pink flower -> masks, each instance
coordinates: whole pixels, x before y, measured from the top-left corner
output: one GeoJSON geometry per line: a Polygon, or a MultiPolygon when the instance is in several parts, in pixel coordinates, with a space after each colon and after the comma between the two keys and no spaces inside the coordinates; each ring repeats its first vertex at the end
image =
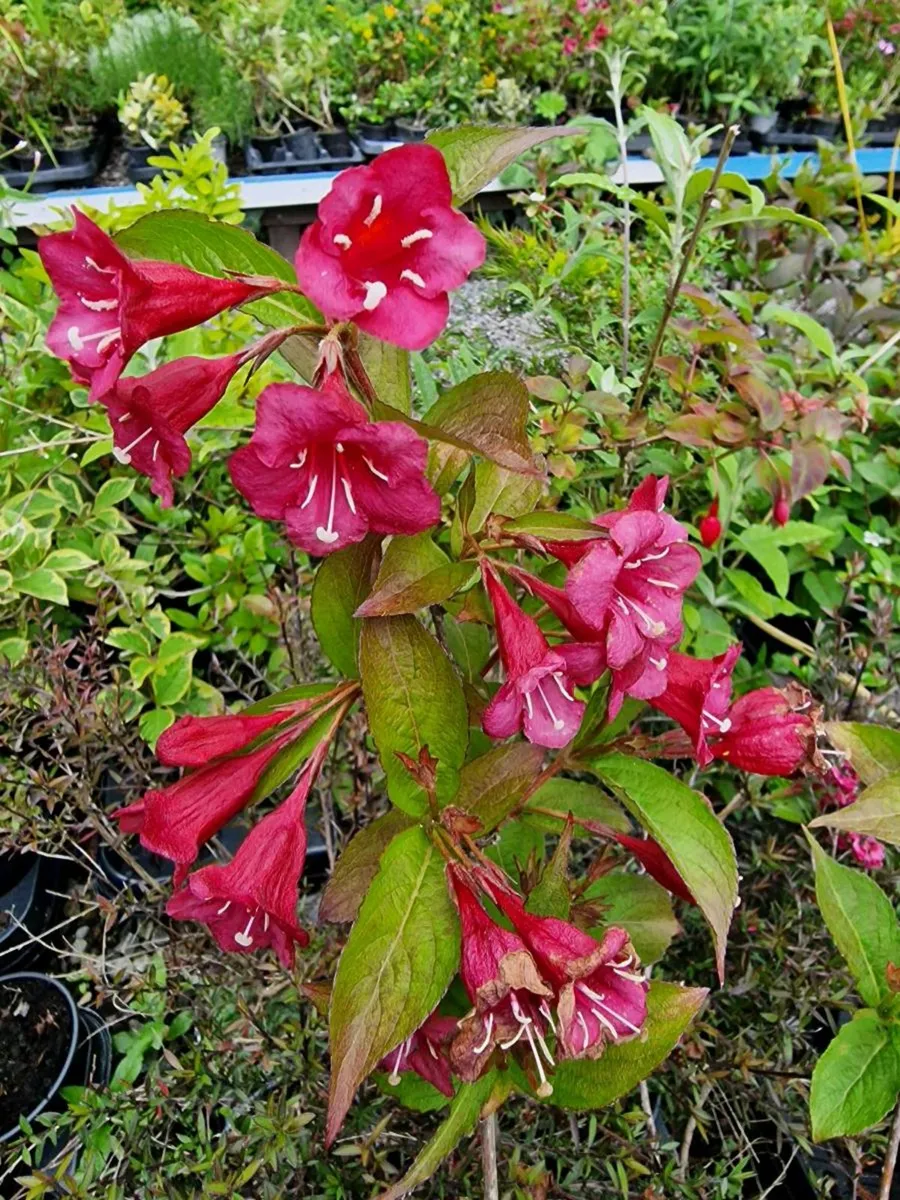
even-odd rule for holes
{"type": "Polygon", "coordinates": [[[568,36],[563,39],[562,46],[562,53],[566,56],[573,56],[578,52],[579,46],[579,39],[574,36],[568,36]]]}
{"type": "Polygon", "coordinates": [[[819,760],[816,748],[817,732],[815,714],[810,712],[810,695],[797,684],[790,684],[784,689],[766,688],[753,691],[739,698],[728,711],[729,727],[709,742],[714,757],[746,771],[767,776],[790,776],[802,768],[815,766],[819,760]]]}
{"type": "Polygon", "coordinates": [[[213,864],[189,874],[184,887],[170,898],[165,911],[177,920],[192,920],[207,924],[221,950],[240,953],[272,946],[285,969],[293,967],[295,944],[308,945],[309,937],[296,923],[299,880],[304,867],[307,844],[305,810],[310,788],[327,749],[327,742],[307,764],[289,797],[254,826],[227,865],[213,864]]]}
{"type": "Polygon", "coordinates": [[[380,1066],[389,1073],[389,1083],[395,1087],[400,1081],[400,1076],[410,1071],[416,1073],[445,1095],[452,1098],[454,1094],[448,1051],[448,1047],[458,1031],[459,1023],[454,1017],[441,1016],[435,1012],[430,1015],[420,1027],[381,1061],[380,1066]]]}
{"type": "MultiPolygon", "coordinates": [[[[849,764],[830,767],[823,780],[823,790],[820,796],[819,807],[824,810],[834,807],[845,808],[852,805],[859,797],[861,782],[857,774],[849,764]]],[[[838,835],[837,845],[842,850],[849,850],[859,864],[867,868],[879,868],[883,865],[885,853],[883,844],[876,838],[852,832],[838,835]]]]}
{"type": "Polygon", "coordinates": [[[774,523],[779,526],[784,526],[788,521],[790,517],[790,506],[787,491],[783,484],[779,484],[777,492],[773,503],[772,514],[772,518],[774,523]]]}
{"type": "Polygon", "coordinates": [[[292,384],[272,384],[259,395],[255,430],[249,444],[236,451],[228,463],[233,482],[259,516],[286,522],[289,539],[311,554],[324,555],[360,540],[371,530],[380,533],[415,534],[437,523],[440,515],[440,501],[425,478],[428,444],[407,426],[398,422],[371,422],[365,409],[350,396],[339,376],[330,375],[319,390],[292,384]]]}
{"type": "Polygon", "coordinates": [[[868,869],[879,869],[884,865],[885,853],[884,845],[876,838],[852,832],[839,838],[839,845],[841,849],[849,849],[858,864],[868,869]]]}
{"type": "Polygon", "coordinates": [[[369,165],[351,168],[338,175],[319,207],[317,220],[305,230],[295,260],[300,287],[328,318],[343,321],[351,319],[368,334],[407,349],[418,350],[432,343],[444,328],[449,314],[448,293],[461,285],[484,261],[486,246],[483,236],[468,219],[452,207],[452,188],[442,153],[428,144],[410,144],[387,151],[369,165]]]}
{"type": "Polygon", "coordinates": [[[716,499],[711,504],[707,512],[698,522],[698,530],[702,544],[708,549],[715,545],[721,536],[722,528],[718,515],[718,500],[716,499]]]}
{"type": "Polygon", "coordinates": [[[109,391],[136,350],[152,339],[188,329],[229,308],[288,287],[286,282],[272,279],[217,278],[203,275],[181,266],[150,260],[137,261],[127,258],[98,226],[79,210],[74,210],[74,229],[41,237],[37,248],[61,304],[47,334],[47,345],[54,354],[69,362],[74,378],[89,386],[92,400],[109,391]]]}
{"type": "Polygon", "coordinates": [[[495,876],[485,872],[478,879],[511,922],[546,979],[555,989],[558,1021],[557,1042],[558,1053],[567,1058],[599,1058],[607,1044],[640,1035],[647,1016],[647,983],[637,971],[639,963],[624,929],[613,927],[607,929],[601,943],[567,922],[553,918],[533,916],[526,912],[520,898],[495,876]]]}
{"type": "Polygon", "coordinates": [[[184,434],[216,405],[234,375],[248,358],[242,353],[225,357],[214,359],[187,357],[172,361],[143,376],[118,379],[109,391],[98,397],[107,409],[113,433],[115,458],[151,478],[151,491],[160,498],[162,507],[170,507],[173,501],[172,476],[184,476],[190,467],[191,455],[184,434]]]}
{"type": "MultiPolygon", "coordinates": [[[[882,38],[877,41],[877,49],[885,56],[893,56],[896,52],[896,48],[894,44],[886,39],[882,38]]],[[[882,860],[883,858],[883,850],[882,852],[882,860]]]]}
{"type": "Polygon", "coordinates": [[[649,700],[665,691],[668,651],[682,636],[681,614],[683,594],[701,568],[698,551],[687,544],[687,531],[669,515],[642,505],[651,490],[664,494],[666,482],[649,479],[641,485],[640,506],[635,503],[637,492],[627,510],[596,518],[609,532],[608,540],[595,543],[570,571],[565,591],[582,621],[591,626],[604,647],[606,662],[614,678],[609,704],[610,717],[617,713],[625,693],[649,700]]]}
{"type": "Polygon", "coordinates": [[[576,0],[576,8],[579,14],[585,15],[593,9],[593,0],[576,0]]]}
{"type": "Polygon", "coordinates": [[[610,35],[611,31],[610,27],[603,22],[599,22],[592,31],[590,39],[588,43],[588,49],[592,50],[598,48],[601,43],[610,35]]]}
{"type": "Polygon", "coordinates": [[[150,790],[139,800],[112,813],[124,833],[138,833],[143,847],[173,861],[176,865],[174,884],[181,883],[203,844],[241,811],[250,799],[266,767],[279,750],[300,736],[310,722],[296,719],[307,710],[307,700],[294,705],[287,705],[266,716],[266,723],[243,715],[219,718],[183,718],[160,738],[162,762],[199,767],[168,787],[150,790]],[[256,745],[270,727],[277,732],[256,745]],[[235,722],[230,732],[225,724],[235,722]],[[208,746],[209,757],[202,757],[208,746]]]}
{"type": "Polygon", "coordinates": [[[726,734],[732,726],[732,718],[729,714],[733,668],[741,652],[741,645],[735,644],[722,654],[711,659],[697,659],[672,651],[668,656],[666,691],[650,700],[653,705],[679,723],[691,739],[698,764],[702,767],[713,761],[714,755],[707,743],[708,735],[726,734]]]}
{"type": "Polygon", "coordinates": [[[547,1080],[542,1055],[550,1067],[554,1062],[544,1038],[554,1022],[547,1000],[552,999],[552,990],[542,978],[531,955],[520,937],[500,927],[487,915],[460,868],[450,864],[447,872],[452,894],[459,911],[462,935],[460,975],[474,1010],[459,1022],[459,1032],[451,1049],[451,1059],[458,1076],[468,1083],[478,1078],[496,1048],[509,1049],[526,1038],[539,1080],[538,1095],[547,1096],[553,1089],[547,1080]]]}
{"type": "Polygon", "coordinates": [[[493,738],[506,738],[524,730],[527,739],[537,745],[558,748],[569,743],[578,730],[586,706],[571,694],[572,684],[586,684],[596,679],[602,669],[602,655],[598,647],[572,643],[551,649],[536,622],[519,607],[500,582],[493,568],[483,563],[483,576],[494,613],[499,653],[507,678],[484,712],[482,729],[493,738]]]}

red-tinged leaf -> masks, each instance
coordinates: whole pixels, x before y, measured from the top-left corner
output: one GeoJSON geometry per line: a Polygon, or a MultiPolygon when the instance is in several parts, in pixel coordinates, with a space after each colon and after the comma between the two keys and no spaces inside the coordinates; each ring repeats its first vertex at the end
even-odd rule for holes
{"type": "Polygon", "coordinates": [[[398,835],[386,849],[340,959],[333,989],[330,1020],[332,1068],[326,1136],[328,1146],[333,1142],[361,1082],[389,1051],[414,1032],[439,1003],[459,966],[459,921],[446,885],[443,859],[419,825],[398,835]]]}
{"type": "Polygon", "coordinates": [[[521,380],[508,372],[495,371],[473,376],[445,392],[426,414],[423,423],[435,432],[429,436],[454,438],[458,444],[512,471],[527,474],[540,474],[528,441],[526,428],[529,406],[528,392],[521,380]]]}
{"type": "Polygon", "coordinates": [[[831,464],[831,454],[829,448],[818,441],[794,444],[791,454],[791,477],[790,492],[792,500],[796,501],[816,490],[824,483],[828,476],[831,464]]]}
{"type": "Polygon", "coordinates": [[[323,892],[319,909],[319,920],[331,923],[351,922],[355,919],[368,889],[378,870],[380,860],[385,850],[397,835],[411,827],[413,819],[399,809],[391,809],[356,834],[337,861],[334,871],[323,892]]]}
{"type": "Polygon", "coordinates": [[[371,383],[380,398],[405,414],[409,414],[411,407],[411,384],[409,352],[361,332],[359,336],[359,354],[371,383]]]}
{"type": "Polygon", "coordinates": [[[468,716],[462,686],[450,661],[433,636],[412,616],[364,619],[360,642],[359,665],[370,728],[387,778],[388,792],[394,804],[416,817],[427,811],[427,798],[396,756],[398,751],[416,760],[425,745],[438,761],[437,796],[440,803],[451,802],[459,787],[459,770],[464,762],[468,741],[468,716]]]}
{"type": "Polygon", "coordinates": [[[362,542],[349,546],[326,558],[319,567],[313,585],[311,599],[311,616],[322,650],[342,675],[349,678],[358,677],[357,653],[361,624],[354,614],[361,603],[370,593],[380,554],[380,538],[370,534],[362,542]]]}
{"type": "Polygon", "coordinates": [[[783,424],[785,415],[778,391],[758,374],[749,370],[739,368],[729,374],[728,381],[748,407],[755,411],[759,417],[761,429],[766,432],[774,431],[783,424]]]}
{"type": "Polygon", "coordinates": [[[545,141],[562,136],[572,136],[585,132],[578,129],[477,126],[461,126],[456,128],[434,132],[428,136],[428,142],[440,150],[446,162],[452,185],[454,204],[461,204],[474,196],[522,154],[545,141]]]}
{"type": "Polygon", "coordinates": [[[527,536],[543,540],[558,541],[579,541],[590,540],[605,536],[605,532],[590,522],[566,513],[551,511],[536,511],[505,522],[503,527],[504,533],[510,536],[527,536]]]}
{"type": "Polygon", "coordinates": [[[490,832],[506,818],[519,802],[526,789],[539,775],[543,758],[543,749],[523,741],[499,746],[465,764],[460,774],[460,789],[453,801],[454,805],[479,817],[483,833],[490,832]]]}
{"type": "Polygon", "coordinates": [[[900,773],[900,732],[886,726],[853,722],[828,722],[825,727],[828,736],[835,747],[848,757],[852,766],[865,784],[874,784],[888,776],[900,773]]]}
{"type": "Polygon", "coordinates": [[[470,562],[451,562],[443,551],[435,545],[428,532],[409,537],[395,536],[390,542],[371,593],[355,613],[356,617],[391,616],[414,612],[418,609],[442,602],[469,584],[477,572],[477,565],[470,562]]]}

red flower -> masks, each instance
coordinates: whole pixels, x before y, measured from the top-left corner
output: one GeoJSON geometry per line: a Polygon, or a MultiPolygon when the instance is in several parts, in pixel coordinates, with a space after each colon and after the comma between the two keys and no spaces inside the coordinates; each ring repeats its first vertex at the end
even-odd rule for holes
{"type": "Polygon", "coordinates": [[[718,515],[718,502],[716,498],[711,504],[707,512],[698,523],[698,529],[702,544],[708,549],[715,545],[721,536],[722,528],[718,515]]]}
{"type": "Polygon", "coordinates": [[[467,1083],[476,1080],[495,1048],[510,1049],[526,1037],[539,1079],[538,1095],[551,1095],[552,1088],[547,1080],[542,1054],[550,1067],[555,1063],[545,1041],[548,1029],[554,1027],[548,1002],[553,993],[540,974],[521,938],[497,925],[486,913],[459,867],[450,864],[448,871],[451,891],[459,911],[462,935],[460,975],[474,1010],[459,1022],[459,1032],[451,1049],[451,1059],[458,1075],[467,1083]]]}
{"type": "Polygon", "coordinates": [[[339,376],[329,375],[319,390],[292,384],[272,384],[258,396],[256,426],[250,442],[231,457],[229,467],[234,484],[260,516],[286,522],[289,539],[311,554],[322,555],[359,541],[371,530],[380,533],[415,534],[437,523],[440,515],[440,501],[424,477],[428,444],[402,422],[370,422],[365,409],[350,396],[339,376]]]}
{"type": "Polygon", "coordinates": [[[109,390],[137,349],[152,339],[191,328],[222,311],[290,286],[275,279],[214,278],[181,266],[151,260],[137,261],[127,258],[98,226],[78,210],[74,210],[74,229],[41,237],[37,248],[61,304],[47,334],[47,345],[54,354],[69,362],[74,378],[89,386],[92,400],[109,390]]]}
{"type": "Polygon", "coordinates": [[[603,22],[599,22],[592,31],[587,47],[590,50],[596,49],[605,39],[609,37],[611,30],[609,26],[603,22]]]}
{"type": "Polygon", "coordinates": [[[579,41],[577,37],[572,36],[568,36],[563,39],[562,46],[562,54],[565,56],[571,56],[577,53],[579,48],[579,41]]]}
{"type": "Polygon", "coordinates": [[[170,898],[165,911],[174,919],[198,921],[207,925],[222,950],[241,953],[272,946],[283,966],[290,970],[294,961],[294,944],[307,945],[310,938],[296,923],[299,878],[303,871],[307,845],[305,809],[309,791],[327,749],[327,742],[308,763],[290,796],[254,826],[227,865],[214,864],[189,874],[184,887],[170,898]]]}
{"type": "Polygon", "coordinates": [[[98,397],[107,409],[113,433],[115,458],[151,478],[151,491],[160,498],[162,508],[171,506],[174,494],[171,479],[185,475],[191,464],[191,455],[184,434],[218,403],[232,377],[248,359],[244,353],[214,359],[186,357],[170,362],[144,376],[117,379],[110,391],[98,397]]]}
{"type": "Polygon", "coordinates": [[[454,1094],[448,1050],[449,1044],[456,1035],[459,1025],[455,1018],[442,1016],[435,1012],[431,1014],[419,1028],[382,1060],[380,1066],[389,1072],[389,1081],[394,1087],[398,1084],[402,1074],[412,1070],[446,1096],[452,1098],[454,1094]]]}
{"type": "Polygon", "coordinates": [[[639,838],[616,833],[614,839],[637,859],[653,879],[672,894],[692,904],[697,903],[668,856],[659,843],[649,837],[639,838]]]}
{"type": "Polygon", "coordinates": [[[667,481],[648,477],[636,492],[627,510],[601,516],[595,521],[609,529],[609,540],[593,544],[569,573],[565,591],[582,621],[595,629],[595,637],[602,642],[613,682],[609,703],[609,716],[617,714],[625,693],[649,700],[665,691],[668,650],[682,635],[681,614],[683,593],[700,571],[700,554],[687,543],[687,530],[670,516],[659,511],[667,481]]]}
{"type": "Polygon", "coordinates": [[[202,767],[216,759],[241,751],[266,730],[318,706],[323,697],[315,696],[278,707],[262,714],[244,713],[202,717],[190,716],[181,717],[159,737],[155,750],[157,758],[165,766],[202,767]]]}
{"type": "Polygon", "coordinates": [[[567,1058],[598,1058],[607,1043],[621,1041],[640,1034],[646,1019],[648,983],[635,970],[640,965],[623,928],[607,928],[601,943],[567,922],[553,918],[533,916],[526,912],[520,898],[495,876],[485,872],[478,877],[500,908],[513,924],[544,976],[556,989],[558,1021],[557,1048],[567,1058]]]}
{"type": "Polygon", "coordinates": [[[768,776],[790,776],[803,767],[815,767],[818,762],[816,743],[817,732],[815,714],[809,712],[811,702],[808,693],[797,685],[792,684],[784,689],[766,688],[753,691],[739,698],[728,711],[729,728],[709,743],[714,756],[746,771],[768,776]]]}
{"type": "Polygon", "coordinates": [[[448,292],[456,288],[484,261],[486,246],[483,236],[468,219],[451,207],[452,189],[444,158],[436,148],[423,144],[398,147],[381,155],[371,164],[346,170],[333,181],[331,190],[319,205],[317,220],[305,230],[295,260],[300,287],[330,320],[352,320],[367,333],[407,349],[419,350],[433,342],[445,326],[449,311],[448,292]]]}
{"type": "Polygon", "coordinates": [[[297,738],[307,727],[308,721],[292,720],[308,706],[305,700],[298,706],[286,706],[277,710],[278,720],[264,727],[258,719],[240,715],[228,718],[184,718],[161,737],[161,761],[186,765],[206,764],[167,787],[150,790],[139,800],[112,813],[124,833],[138,833],[145,849],[175,861],[174,883],[178,886],[199,853],[199,848],[245,807],[269,762],[279,750],[297,738]],[[268,726],[285,725],[285,729],[243,754],[268,726]],[[234,721],[232,733],[226,730],[227,721],[234,721]],[[209,757],[202,758],[204,747],[209,746],[209,757]]]}
{"type": "Polygon", "coordinates": [[[484,712],[483,729],[492,738],[507,738],[523,730],[529,741],[545,747],[564,747],[577,733],[586,707],[571,694],[573,684],[585,684],[597,679],[602,669],[602,656],[599,647],[573,643],[550,648],[537,623],[519,607],[500,582],[491,566],[484,564],[483,575],[494,613],[499,653],[507,678],[484,712]]]}
{"type": "Polygon", "coordinates": [[[839,848],[844,849],[849,849],[857,863],[867,869],[879,869],[884,865],[885,853],[884,845],[877,839],[873,837],[851,832],[838,838],[839,848]]]}
{"type": "Polygon", "coordinates": [[[784,526],[788,521],[790,517],[790,505],[787,492],[783,484],[780,484],[775,497],[772,510],[772,518],[774,523],[779,526],[784,526]]]}
{"type": "Polygon", "coordinates": [[[722,654],[711,659],[697,659],[672,651],[668,656],[666,691],[650,700],[654,706],[678,722],[691,738],[698,763],[702,767],[713,761],[714,755],[707,743],[707,736],[727,733],[731,727],[733,718],[729,715],[733,668],[741,652],[741,644],[735,644],[722,654]]]}

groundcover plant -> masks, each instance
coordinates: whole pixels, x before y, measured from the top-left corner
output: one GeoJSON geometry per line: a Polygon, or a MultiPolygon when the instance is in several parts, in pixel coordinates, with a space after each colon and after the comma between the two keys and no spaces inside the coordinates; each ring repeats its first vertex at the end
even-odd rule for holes
{"type": "MultiPolygon", "coordinates": [[[[299,246],[294,271],[245,232],[192,213],[152,213],[112,239],[83,214],[38,247],[60,302],[48,342],[108,415],[117,460],[145,476],[164,507],[178,504],[176,482],[192,468],[186,433],[217,404],[231,380],[278,351],[297,370],[297,381],[269,384],[258,397],[254,433],[227,464],[235,488],[257,515],[278,525],[292,544],[317,557],[311,619],[336,678],[280,691],[238,713],[180,717],[155,743],[159,761],[185,773],[117,810],[120,828],[175,864],[169,916],[204,924],[223,952],[276,955],[288,969],[309,938],[297,921],[297,892],[306,854],[305,807],[341,723],[362,705],[393,808],[358,833],[340,858],[322,899],[320,918],[350,925],[334,977],[309,990],[330,1018],[331,1076],[326,1142],[334,1142],[361,1083],[373,1073],[402,1100],[422,1097],[420,1082],[451,1099],[447,1118],[389,1198],[426,1179],[462,1137],[518,1094],[570,1110],[599,1109],[636,1086],[667,1057],[704,1004],[708,991],[650,975],[659,944],[629,935],[589,890],[614,864],[637,860],[650,878],[618,869],[621,892],[638,888],[657,916],[671,916],[671,895],[699,909],[709,926],[720,981],[739,881],[732,840],[702,795],[652,759],[692,758],[698,771],[717,760],[760,775],[824,775],[817,704],[798,684],[731,694],[738,646],[707,660],[680,653],[683,598],[702,566],[688,531],[666,508],[668,480],[650,473],[632,487],[626,507],[584,520],[540,504],[545,465],[527,438],[529,394],[517,374],[491,370],[446,390],[420,418],[412,417],[409,352],[431,345],[446,325],[451,295],[485,260],[485,239],[458,207],[518,154],[554,131],[466,129],[394,150],[338,176],[299,246]],[[184,356],[138,377],[121,375],[131,356],[152,338],[178,333],[241,304],[272,330],[243,350],[215,359],[184,356]],[[203,846],[238,814],[259,804],[264,810],[228,865],[193,867],[203,846]],[[534,824],[557,835],[556,851],[541,872],[526,861],[534,824]],[[676,723],[657,735],[629,736],[638,702],[676,723]],[[584,778],[599,780],[606,793],[581,791],[584,778]],[[492,627],[492,641],[469,635],[492,627]]],[[[897,1090],[896,920],[862,891],[850,912],[838,867],[816,846],[822,909],[869,1005],[852,1024],[877,1063],[879,1087],[848,1102],[844,1060],[819,1082],[821,1136],[872,1125],[893,1105],[897,1090]],[[877,909],[877,938],[867,933],[866,903],[877,909]]],[[[900,764],[895,743],[855,729],[849,754],[865,783],[889,780],[900,764]]],[[[721,533],[715,504],[700,523],[701,541],[712,546],[721,533]]],[[[846,827],[883,832],[876,795],[869,826],[846,827]]]]}

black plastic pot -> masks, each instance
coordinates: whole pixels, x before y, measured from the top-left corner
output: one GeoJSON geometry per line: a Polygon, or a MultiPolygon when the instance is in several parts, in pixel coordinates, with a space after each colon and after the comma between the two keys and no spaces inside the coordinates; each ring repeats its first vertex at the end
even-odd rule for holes
{"type": "Polygon", "coordinates": [[[427,126],[414,121],[403,119],[395,119],[394,124],[397,139],[404,142],[421,142],[425,140],[428,132],[427,126]]]}
{"type": "Polygon", "coordinates": [[[283,142],[291,156],[299,161],[317,160],[320,156],[320,150],[315,134],[311,128],[297,130],[286,135],[283,142]]]}
{"type": "Polygon", "coordinates": [[[881,118],[874,118],[867,123],[863,141],[868,145],[874,147],[892,147],[900,127],[900,109],[896,109],[881,118]]]}
{"type": "Polygon", "coordinates": [[[378,123],[361,121],[357,123],[356,129],[359,134],[364,138],[371,141],[380,141],[391,140],[394,131],[392,121],[388,120],[378,123]]]}
{"type": "Polygon", "coordinates": [[[37,965],[48,958],[52,952],[36,939],[48,931],[55,922],[60,906],[59,898],[50,894],[51,890],[59,890],[60,869],[58,860],[45,858],[33,853],[14,854],[0,853],[0,963],[5,971],[16,970],[37,965]]]}
{"type": "Polygon", "coordinates": [[[329,130],[325,130],[319,133],[319,141],[329,156],[342,158],[353,154],[353,145],[349,133],[346,128],[336,128],[329,130]]]}
{"type": "Polygon", "coordinates": [[[96,135],[91,142],[83,145],[54,148],[55,163],[48,153],[42,151],[40,164],[36,172],[34,166],[34,150],[18,151],[0,161],[0,173],[10,188],[22,188],[28,186],[33,193],[44,193],[65,188],[90,185],[106,160],[111,142],[109,126],[102,120],[98,124],[96,135]]]}
{"type": "Polygon", "coordinates": [[[92,157],[93,146],[91,142],[87,141],[77,145],[53,147],[53,151],[58,167],[86,166],[92,157]]]}
{"type": "MultiPolygon", "coordinates": [[[[51,977],[29,972],[20,972],[0,976],[0,1043],[5,1047],[0,1066],[0,1144],[15,1137],[19,1132],[18,1117],[24,1117],[30,1122],[41,1113],[62,1111],[65,1106],[59,1092],[68,1085],[103,1086],[110,1080],[112,1047],[109,1031],[97,1014],[78,1009],[66,986],[51,977]]],[[[53,1147],[48,1147],[47,1159],[52,1156],[53,1147]]]]}

